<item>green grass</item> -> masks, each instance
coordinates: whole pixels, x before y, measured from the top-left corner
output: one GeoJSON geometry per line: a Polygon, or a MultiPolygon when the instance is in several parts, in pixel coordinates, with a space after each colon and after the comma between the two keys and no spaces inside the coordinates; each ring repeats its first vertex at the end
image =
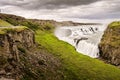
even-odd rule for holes
{"type": "Polygon", "coordinates": [[[120,21],[115,21],[110,24],[109,25],[107,31],[106,30],[104,36],[103,34],[103,39],[101,43],[105,45],[105,44],[108,45],[112,46],[114,48],[118,48],[120,44],[120,35],[119,37],[120,33],[120,21]]]}
{"type": "Polygon", "coordinates": [[[14,26],[9,23],[0,19],[0,27],[9,27],[14,26]]]}
{"type": "Polygon", "coordinates": [[[110,28],[120,28],[120,21],[115,21],[110,24],[109,25],[110,28]]]}
{"type": "Polygon", "coordinates": [[[120,80],[120,69],[119,69],[114,66],[107,64],[106,64],[103,62],[97,59],[93,59],[89,57],[88,57],[76,52],[75,48],[68,44],[68,43],[58,40],[53,34],[48,32],[44,32],[39,30],[39,31],[36,32],[36,41],[48,51],[52,54],[59,58],[61,60],[62,64],[62,71],[64,74],[64,80],[120,80]]]}
{"type": "Polygon", "coordinates": [[[8,32],[19,32],[25,29],[28,29],[28,27],[24,26],[14,26],[7,22],[0,19],[0,34],[4,34],[8,32]]]}
{"type": "Polygon", "coordinates": [[[0,28],[0,34],[5,34],[10,32],[14,32],[12,33],[16,32],[20,32],[26,29],[29,29],[25,26],[13,26],[15,27],[10,27],[0,28]]]}

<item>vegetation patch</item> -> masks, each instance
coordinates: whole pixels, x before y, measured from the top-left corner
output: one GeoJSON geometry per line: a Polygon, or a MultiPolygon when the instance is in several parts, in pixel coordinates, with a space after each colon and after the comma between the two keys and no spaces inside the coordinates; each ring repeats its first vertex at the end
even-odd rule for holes
{"type": "Polygon", "coordinates": [[[47,32],[40,31],[36,31],[36,41],[48,51],[52,54],[59,58],[60,59],[62,63],[62,68],[64,68],[60,71],[64,73],[64,80],[99,80],[97,79],[102,80],[120,80],[120,75],[119,77],[120,71],[120,70],[113,66],[106,64],[103,62],[96,59],[93,59],[89,57],[83,55],[77,52],[76,52],[75,48],[68,44],[68,43],[58,40],[54,35],[54,34],[47,32]]]}
{"type": "Polygon", "coordinates": [[[109,23],[109,28],[119,28],[120,26],[120,21],[116,21],[112,22],[110,25],[109,23]]]}
{"type": "Polygon", "coordinates": [[[14,26],[9,23],[0,19],[0,27],[9,27],[14,26]]]}
{"type": "Polygon", "coordinates": [[[119,37],[120,33],[120,21],[114,21],[116,22],[112,22],[111,25],[110,23],[107,29],[107,31],[105,31],[105,35],[103,36],[101,44],[107,44],[115,48],[118,47],[119,47],[120,43],[120,35],[119,37]]]}
{"type": "Polygon", "coordinates": [[[28,27],[24,26],[15,26],[13,27],[1,27],[0,30],[0,34],[10,33],[10,32],[14,33],[15,32],[20,32],[26,29],[28,29],[28,27]]]}

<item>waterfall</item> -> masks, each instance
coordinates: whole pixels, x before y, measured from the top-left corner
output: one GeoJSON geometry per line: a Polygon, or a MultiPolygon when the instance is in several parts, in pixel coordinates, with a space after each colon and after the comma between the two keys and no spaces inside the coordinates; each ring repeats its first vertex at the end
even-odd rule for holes
{"type": "Polygon", "coordinates": [[[59,39],[65,41],[74,46],[78,52],[91,57],[94,58],[95,58],[99,57],[99,53],[98,44],[99,44],[103,34],[104,34],[104,30],[106,29],[106,25],[81,25],[79,26],[67,26],[57,27],[55,31],[56,38],[57,36],[58,38],[59,39]]]}

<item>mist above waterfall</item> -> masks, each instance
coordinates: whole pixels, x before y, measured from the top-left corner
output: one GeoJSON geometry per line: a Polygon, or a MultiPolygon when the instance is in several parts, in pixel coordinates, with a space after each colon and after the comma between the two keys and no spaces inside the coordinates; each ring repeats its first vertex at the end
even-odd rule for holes
{"type": "Polygon", "coordinates": [[[105,29],[106,29],[106,25],[82,25],[78,26],[67,26],[57,27],[55,31],[56,38],[57,36],[58,38],[59,39],[67,42],[76,48],[76,52],[77,50],[78,52],[83,54],[86,55],[91,56],[89,57],[95,58],[99,57],[99,53],[98,44],[99,44],[105,29]]]}

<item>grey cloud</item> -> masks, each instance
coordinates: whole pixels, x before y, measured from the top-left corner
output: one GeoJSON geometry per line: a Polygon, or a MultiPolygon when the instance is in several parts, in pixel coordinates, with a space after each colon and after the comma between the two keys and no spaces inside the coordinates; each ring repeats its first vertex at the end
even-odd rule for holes
{"type": "Polygon", "coordinates": [[[53,0],[46,3],[49,4],[54,5],[54,7],[61,6],[62,7],[63,6],[67,7],[65,6],[72,6],[85,5],[98,1],[101,1],[99,0],[53,0]]]}
{"type": "Polygon", "coordinates": [[[20,6],[18,7],[23,6],[29,4],[29,2],[25,2],[20,0],[13,1],[7,0],[9,1],[5,0],[1,0],[0,2],[0,6],[20,6]]]}
{"type": "Polygon", "coordinates": [[[119,19],[120,17],[120,12],[116,12],[114,13],[108,13],[96,14],[84,16],[80,17],[76,17],[76,18],[85,19],[119,19]]]}
{"type": "Polygon", "coordinates": [[[53,17],[58,18],[56,17],[67,18],[75,19],[73,18],[86,19],[103,19],[108,18],[106,19],[112,18],[110,19],[116,18],[120,18],[120,4],[119,6],[120,0],[0,0],[0,7],[4,7],[8,5],[12,6],[12,8],[4,8],[8,10],[8,13],[11,13],[9,12],[20,15],[22,14],[25,18],[26,17],[25,13],[28,12],[30,13],[28,14],[26,15],[29,16],[31,17],[31,15],[39,17],[38,16],[38,15],[43,16],[43,18],[47,16],[47,18],[53,17]],[[18,9],[19,7],[19,11],[15,11],[18,9]],[[104,3],[101,3],[102,2],[104,3]]]}
{"type": "Polygon", "coordinates": [[[42,9],[40,8],[47,9],[56,9],[68,7],[73,6],[82,5],[86,5],[97,1],[101,1],[99,0],[19,0],[13,1],[7,0],[9,1],[5,0],[1,0],[0,3],[0,5],[8,5],[17,6],[21,7],[25,9],[31,9],[29,10],[34,9],[42,9]]]}

